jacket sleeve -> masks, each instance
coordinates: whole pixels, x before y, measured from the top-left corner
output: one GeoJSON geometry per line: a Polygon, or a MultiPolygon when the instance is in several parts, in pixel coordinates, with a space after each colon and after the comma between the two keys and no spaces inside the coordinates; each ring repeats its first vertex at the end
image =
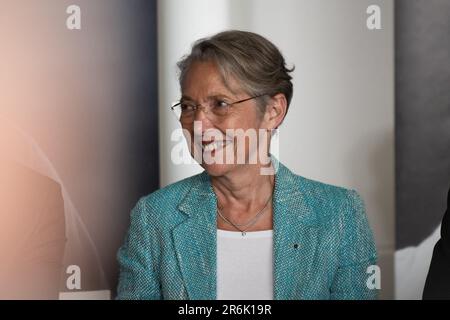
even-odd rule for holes
{"type": "Polygon", "coordinates": [[[348,194],[348,198],[346,207],[340,221],[341,237],[341,242],[339,254],[339,266],[335,275],[331,288],[331,294],[330,298],[338,300],[345,299],[355,299],[359,300],[376,299],[378,295],[377,282],[380,276],[379,269],[376,265],[377,257],[375,245],[372,233],[365,212],[363,201],[356,192],[352,190],[348,194]]]}
{"type": "Polygon", "coordinates": [[[141,199],[132,211],[131,216],[130,228],[127,233],[124,243],[117,254],[120,270],[119,282],[116,299],[138,300],[142,299],[149,300],[157,300],[162,298],[160,284],[156,265],[154,257],[152,253],[152,242],[154,242],[152,228],[149,221],[151,207],[145,203],[145,199],[141,199]]]}

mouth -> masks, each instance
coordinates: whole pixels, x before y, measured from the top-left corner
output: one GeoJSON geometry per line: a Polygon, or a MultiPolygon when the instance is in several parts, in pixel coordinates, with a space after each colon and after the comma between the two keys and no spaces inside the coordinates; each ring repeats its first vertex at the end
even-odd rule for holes
{"type": "Polygon", "coordinates": [[[219,141],[213,140],[215,141],[202,141],[202,150],[205,152],[212,152],[216,150],[221,149],[227,146],[231,141],[229,140],[217,140],[219,141]]]}

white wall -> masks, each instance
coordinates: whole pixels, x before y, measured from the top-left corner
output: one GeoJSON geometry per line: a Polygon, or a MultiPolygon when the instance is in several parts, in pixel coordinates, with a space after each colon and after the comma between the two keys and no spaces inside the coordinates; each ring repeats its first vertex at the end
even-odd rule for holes
{"type": "Polygon", "coordinates": [[[199,166],[174,166],[170,160],[171,143],[170,136],[173,129],[178,125],[169,110],[170,102],[180,97],[175,72],[175,62],[189,50],[189,45],[198,38],[226,29],[240,29],[261,33],[280,48],[289,64],[295,64],[294,81],[294,97],[286,120],[280,131],[280,160],[298,174],[328,183],[356,189],[364,198],[370,222],[375,234],[382,272],[382,298],[393,299],[394,205],[394,59],[393,36],[393,1],[341,0],[217,0],[213,1],[201,0],[180,1],[174,0],[160,0],[159,5],[160,128],[161,182],[163,186],[200,171],[199,166]],[[370,31],[366,28],[366,8],[375,2],[382,10],[382,30],[370,31]]]}
{"type": "Polygon", "coordinates": [[[159,96],[160,105],[159,112],[160,134],[160,156],[161,170],[160,181],[163,186],[202,171],[198,165],[182,165],[178,166],[172,165],[170,154],[172,147],[177,143],[171,142],[170,138],[173,130],[179,127],[179,123],[170,109],[172,103],[180,98],[180,92],[177,79],[176,66],[177,61],[184,55],[188,53],[193,42],[198,39],[220,31],[229,28],[229,5],[227,0],[191,0],[187,1],[179,0],[160,0],[158,4],[158,22],[159,96]]]}

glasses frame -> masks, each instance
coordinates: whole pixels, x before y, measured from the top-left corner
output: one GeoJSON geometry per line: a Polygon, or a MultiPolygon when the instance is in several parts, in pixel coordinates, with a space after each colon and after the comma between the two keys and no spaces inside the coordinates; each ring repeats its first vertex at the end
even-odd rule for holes
{"type": "MultiPolygon", "coordinates": [[[[253,96],[251,97],[236,101],[228,103],[229,102],[225,102],[227,105],[227,115],[229,110],[233,105],[239,104],[253,99],[254,99],[262,97],[268,95],[266,94],[261,94],[259,95],[253,96]]],[[[197,105],[193,105],[194,109],[194,113],[201,107],[202,110],[203,108],[203,112],[207,114],[210,112],[208,110],[207,112],[207,107],[203,106],[201,105],[203,104],[195,104],[197,105]]],[[[182,101],[180,100],[171,106],[171,110],[176,114],[175,108],[179,107],[182,103],[182,101]]],[[[181,115],[180,113],[180,118],[178,119],[181,123],[181,115]]]]}

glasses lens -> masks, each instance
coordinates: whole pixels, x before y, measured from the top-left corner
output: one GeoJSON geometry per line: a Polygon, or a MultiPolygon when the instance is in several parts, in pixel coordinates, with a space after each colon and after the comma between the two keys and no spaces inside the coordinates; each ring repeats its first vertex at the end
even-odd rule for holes
{"type": "Polygon", "coordinates": [[[182,112],[180,111],[182,111],[181,106],[178,102],[172,104],[171,108],[176,117],[176,119],[180,121],[182,112]]]}
{"type": "Polygon", "coordinates": [[[183,102],[178,102],[172,106],[172,109],[175,114],[175,115],[180,122],[185,123],[189,123],[193,121],[196,107],[194,104],[183,102]]]}
{"type": "Polygon", "coordinates": [[[215,116],[221,117],[225,116],[228,113],[229,105],[227,102],[220,100],[214,100],[209,103],[209,108],[215,116]]]}
{"type": "Polygon", "coordinates": [[[184,124],[188,123],[192,123],[195,117],[196,110],[200,107],[203,111],[211,121],[220,121],[223,117],[227,115],[230,105],[231,104],[221,100],[215,99],[208,102],[204,107],[195,105],[188,102],[180,101],[173,104],[171,108],[179,121],[184,124]]]}

